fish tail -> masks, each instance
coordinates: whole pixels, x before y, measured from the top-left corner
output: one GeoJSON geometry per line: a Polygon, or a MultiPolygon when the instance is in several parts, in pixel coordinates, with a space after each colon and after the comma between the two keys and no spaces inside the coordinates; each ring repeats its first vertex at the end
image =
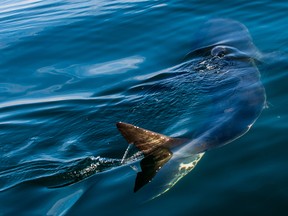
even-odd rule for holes
{"type": "Polygon", "coordinates": [[[116,123],[118,129],[129,144],[135,145],[143,154],[144,156],[140,163],[141,168],[141,172],[138,172],[135,182],[134,191],[135,192],[142,188],[146,184],[151,181],[158,171],[171,159],[173,154],[170,149],[184,143],[188,141],[186,139],[176,138],[169,137],[161,134],[138,127],[134,125],[121,122],[116,123]]]}

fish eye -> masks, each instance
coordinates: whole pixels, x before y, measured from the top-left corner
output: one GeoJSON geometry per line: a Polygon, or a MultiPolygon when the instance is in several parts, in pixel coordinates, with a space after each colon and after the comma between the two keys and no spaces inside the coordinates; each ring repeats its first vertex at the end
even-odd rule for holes
{"type": "Polygon", "coordinates": [[[216,56],[221,58],[225,56],[227,53],[227,49],[225,47],[221,46],[217,46],[215,47],[211,50],[211,54],[212,56],[216,56]]]}

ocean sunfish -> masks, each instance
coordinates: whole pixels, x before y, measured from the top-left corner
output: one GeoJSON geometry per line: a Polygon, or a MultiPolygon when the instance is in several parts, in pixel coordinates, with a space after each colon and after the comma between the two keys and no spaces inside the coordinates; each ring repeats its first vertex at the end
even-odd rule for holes
{"type": "MultiPolygon", "coordinates": [[[[148,183],[152,185],[158,196],[167,191],[180,179],[193,169],[206,151],[230,143],[243,135],[248,131],[259,116],[265,105],[266,101],[265,90],[260,80],[260,74],[255,64],[259,53],[253,43],[250,35],[246,27],[237,21],[225,19],[215,19],[209,21],[204,24],[197,34],[191,51],[187,56],[185,62],[178,67],[177,72],[181,71],[189,73],[200,73],[204,74],[203,83],[213,82],[213,88],[209,89],[213,106],[213,110],[207,120],[203,123],[203,127],[199,128],[193,137],[173,138],[126,123],[122,122],[117,122],[117,127],[128,143],[134,145],[143,153],[144,157],[140,162],[141,170],[137,174],[134,190],[136,192],[148,183]]],[[[189,74],[187,78],[185,85],[189,85],[189,74]]],[[[178,75],[183,77],[182,72],[178,75]]],[[[173,79],[177,79],[177,74],[173,79]]]]}

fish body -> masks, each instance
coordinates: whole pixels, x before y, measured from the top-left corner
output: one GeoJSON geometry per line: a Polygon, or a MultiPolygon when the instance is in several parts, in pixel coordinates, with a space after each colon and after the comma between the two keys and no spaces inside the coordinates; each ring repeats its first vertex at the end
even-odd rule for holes
{"type": "Polygon", "coordinates": [[[170,84],[174,79],[176,83],[180,80],[186,84],[189,90],[189,82],[193,81],[190,74],[201,74],[202,80],[198,83],[205,87],[207,87],[205,91],[209,95],[212,107],[208,117],[190,138],[187,133],[185,137],[172,138],[134,125],[121,122],[117,123],[117,127],[128,143],[134,145],[143,153],[144,157],[140,163],[141,171],[137,173],[134,189],[135,192],[141,190],[146,184],[150,185],[148,190],[153,191],[155,197],[167,191],[195,167],[206,151],[218,147],[228,144],[245,134],[251,127],[260,115],[266,103],[266,99],[265,90],[260,79],[260,74],[256,66],[257,57],[259,53],[253,43],[250,35],[246,27],[237,21],[222,19],[215,19],[207,22],[199,32],[191,51],[187,56],[186,61],[175,69],[177,72],[175,76],[169,79],[170,84]]]}

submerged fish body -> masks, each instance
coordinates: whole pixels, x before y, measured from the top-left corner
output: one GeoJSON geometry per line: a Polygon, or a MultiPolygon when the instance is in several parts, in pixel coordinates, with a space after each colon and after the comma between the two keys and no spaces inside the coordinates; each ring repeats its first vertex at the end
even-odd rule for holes
{"type": "MultiPolygon", "coordinates": [[[[253,44],[248,31],[245,26],[236,21],[220,19],[216,19],[206,23],[198,33],[197,37],[199,40],[194,40],[194,47],[187,57],[187,61],[175,68],[175,76],[167,79],[164,83],[182,82],[182,89],[189,89],[189,82],[193,82],[196,74],[202,77],[200,82],[198,82],[209,96],[213,107],[210,111],[210,116],[193,135],[188,133],[184,134],[184,138],[173,138],[144,129],[138,127],[133,125],[121,122],[117,123],[118,128],[129,144],[133,144],[143,153],[144,157],[140,163],[141,171],[137,173],[134,189],[135,192],[139,190],[142,191],[142,187],[147,184],[143,193],[152,193],[152,196],[157,196],[167,191],[179,180],[194,168],[206,151],[227,144],[240,137],[248,131],[259,116],[266,102],[265,90],[260,80],[260,73],[255,65],[255,61],[259,52],[253,44]]],[[[170,91],[175,91],[175,95],[178,93],[169,84],[170,91]]]]}

